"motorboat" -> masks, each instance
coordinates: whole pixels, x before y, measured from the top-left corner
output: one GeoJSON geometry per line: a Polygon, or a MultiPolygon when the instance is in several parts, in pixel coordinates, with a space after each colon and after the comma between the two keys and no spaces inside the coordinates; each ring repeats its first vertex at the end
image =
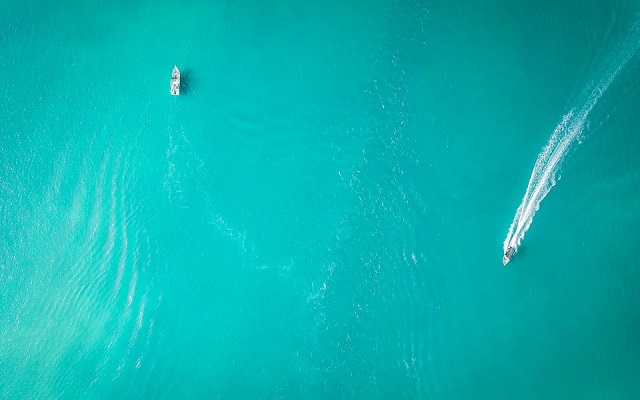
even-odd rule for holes
{"type": "Polygon", "coordinates": [[[503,256],[503,265],[506,266],[506,265],[511,259],[515,253],[516,251],[515,247],[511,246],[509,246],[505,252],[503,256]]]}
{"type": "Polygon", "coordinates": [[[180,92],[180,72],[177,66],[174,66],[172,73],[170,84],[170,91],[171,95],[178,96],[179,96],[180,92]]]}

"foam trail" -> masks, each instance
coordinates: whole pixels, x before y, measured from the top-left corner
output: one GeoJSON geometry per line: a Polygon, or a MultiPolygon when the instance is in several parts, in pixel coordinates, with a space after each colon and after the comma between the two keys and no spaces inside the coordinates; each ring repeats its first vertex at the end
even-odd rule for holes
{"type": "Polygon", "coordinates": [[[620,46],[614,49],[612,54],[617,55],[608,65],[602,78],[593,84],[587,86],[584,93],[590,93],[583,107],[577,111],[573,109],[563,116],[561,121],[554,130],[547,144],[538,156],[522,201],[516,212],[503,245],[503,250],[506,254],[508,247],[513,247],[516,251],[529,227],[540,204],[555,184],[558,171],[566,155],[572,146],[581,136],[590,113],[605,92],[620,72],[637,51],[640,46],[639,23],[636,22],[620,46]]]}

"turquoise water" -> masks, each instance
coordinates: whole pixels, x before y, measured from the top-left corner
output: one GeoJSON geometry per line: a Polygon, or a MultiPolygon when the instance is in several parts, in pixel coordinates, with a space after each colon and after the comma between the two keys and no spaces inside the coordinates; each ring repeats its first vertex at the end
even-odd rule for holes
{"type": "Polygon", "coordinates": [[[640,5],[637,1],[409,2],[96,2],[5,2],[0,3],[0,108],[0,398],[50,398],[391,399],[636,398],[640,390],[640,274],[637,260],[640,214],[640,113],[640,5]],[[541,151],[571,109],[585,118],[551,177],[551,186],[508,268],[501,267],[503,244],[541,151]],[[172,65],[180,66],[186,84],[179,98],[168,95],[172,65]]]}

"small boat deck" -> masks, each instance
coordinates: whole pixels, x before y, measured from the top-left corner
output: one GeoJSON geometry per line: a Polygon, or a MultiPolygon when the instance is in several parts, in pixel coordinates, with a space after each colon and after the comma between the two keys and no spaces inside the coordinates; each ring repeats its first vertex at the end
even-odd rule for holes
{"type": "Polygon", "coordinates": [[[170,91],[171,95],[178,96],[179,96],[180,92],[180,72],[176,65],[174,66],[170,83],[170,91]]]}

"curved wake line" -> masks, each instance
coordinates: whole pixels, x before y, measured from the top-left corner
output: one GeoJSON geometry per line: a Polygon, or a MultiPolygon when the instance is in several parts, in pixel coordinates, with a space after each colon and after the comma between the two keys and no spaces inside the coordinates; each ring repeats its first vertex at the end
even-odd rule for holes
{"type": "MultiPolygon", "coordinates": [[[[522,201],[517,209],[503,246],[503,250],[506,254],[508,247],[513,247],[516,251],[529,227],[540,204],[555,184],[558,171],[571,146],[580,138],[589,114],[607,89],[638,49],[640,45],[639,37],[640,23],[636,22],[622,44],[615,49],[613,54],[621,54],[609,66],[604,75],[595,85],[583,107],[577,112],[573,109],[563,116],[561,121],[554,130],[547,144],[538,156],[522,201]]],[[[589,91],[590,85],[585,89],[585,93],[589,91]]]]}

